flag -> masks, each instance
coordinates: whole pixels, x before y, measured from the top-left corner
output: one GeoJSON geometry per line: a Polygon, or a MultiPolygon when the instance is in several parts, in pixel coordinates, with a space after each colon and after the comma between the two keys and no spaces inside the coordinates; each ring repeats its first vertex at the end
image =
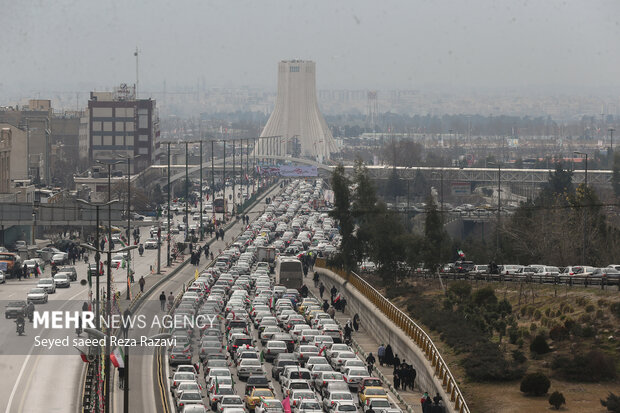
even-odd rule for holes
{"type": "Polygon", "coordinates": [[[219,384],[217,376],[216,375],[215,386],[215,393],[218,394],[219,392],[219,384]]]}
{"type": "Polygon", "coordinates": [[[321,356],[323,352],[326,348],[326,346],[325,346],[321,347],[321,348],[318,354],[320,356],[321,356]]]}
{"type": "Polygon", "coordinates": [[[123,247],[127,247],[127,242],[126,244],[125,238],[126,237],[123,236],[119,237],[120,242],[122,246],[123,247]]]}
{"type": "Polygon", "coordinates": [[[338,302],[341,298],[341,294],[340,293],[335,297],[334,302],[334,303],[338,302]]]}
{"type": "Polygon", "coordinates": [[[125,259],[123,259],[122,262],[122,268],[126,268],[127,267],[127,263],[125,259]]]}
{"type": "Polygon", "coordinates": [[[124,368],[124,354],[122,349],[123,348],[119,346],[114,349],[114,350],[112,354],[110,355],[110,359],[113,364],[116,368],[124,368]]]}
{"type": "Polygon", "coordinates": [[[264,351],[261,351],[260,356],[260,361],[262,365],[264,362],[264,351]]]}
{"type": "Polygon", "coordinates": [[[290,397],[287,394],[287,397],[282,401],[282,405],[285,413],[291,413],[290,397]]]}
{"type": "Polygon", "coordinates": [[[104,266],[102,261],[100,261],[100,270],[99,268],[100,275],[103,275],[104,273],[104,266]]]}
{"type": "Polygon", "coordinates": [[[465,257],[465,253],[461,250],[458,250],[457,253],[459,256],[459,257],[463,258],[465,257]]]}
{"type": "Polygon", "coordinates": [[[36,270],[38,275],[41,275],[42,274],[41,270],[39,266],[36,266],[36,270]]]}
{"type": "Polygon", "coordinates": [[[117,262],[116,267],[116,269],[119,269],[121,266],[121,262],[117,262]]]}

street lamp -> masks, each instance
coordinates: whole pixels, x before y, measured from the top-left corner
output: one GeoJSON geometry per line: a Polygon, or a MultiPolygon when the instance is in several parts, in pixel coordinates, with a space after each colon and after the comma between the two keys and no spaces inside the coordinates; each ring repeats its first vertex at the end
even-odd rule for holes
{"type": "MultiPolygon", "coordinates": [[[[100,270],[100,253],[97,251],[95,254],[95,262],[97,275],[96,278],[96,296],[95,301],[96,323],[96,327],[99,328],[100,326],[100,290],[99,286],[100,270]]],[[[117,199],[108,201],[107,203],[99,204],[95,204],[82,199],[76,199],[77,202],[88,206],[95,207],[96,211],[96,227],[95,246],[98,246],[99,242],[99,211],[100,207],[105,206],[109,206],[114,203],[119,202],[117,199]]],[[[89,276],[89,288],[92,288],[92,276],[89,276]]],[[[99,370],[99,358],[97,358],[97,370],[99,370]]],[[[92,292],[89,297],[92,302],[92,292]]],[[[98,382],[97,386],[99,386],[99,380],[98,382]]]]}
{"type": "Polygon", "coordinates": [[[612,154],[613,152],[613,133],[615,130],[615,128],[611,127],[607,129],[610,133],[610,147],[612,154]]]}
{"type": "MultiPolygon", "coordinates": [[[[586,264],[585,258],[586,244],[586,226],[587,208],[583,208],[583,226],[582,233],[583,231],[582,248],[582,265],[586,264]]],[[[588,184],[587,176],[588,168],[588,154],[583,152],[573,151],[573,154],[578,155],[585,157],[585,161],[584,190],[584,200],[585,202],[585,197],[588,184]]]]}

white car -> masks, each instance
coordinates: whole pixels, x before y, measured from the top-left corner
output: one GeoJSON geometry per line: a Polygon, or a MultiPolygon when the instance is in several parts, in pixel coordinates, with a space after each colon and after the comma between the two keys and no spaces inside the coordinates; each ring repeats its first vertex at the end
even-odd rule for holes
{"type": "Polygon", "coordinates": [[[0,270],[0,283],[5,283],[6,281],[6,277],[4,271],[0,270]]]}
{"type": "Polygon", "coordinates": [[[35,303],[47,303],[48,301],[48,295],[44,288],[33,288],[28,292],[27,296],[27,300],[30,304],[30,302],[35,303]]]}
{"type": "Polygon", "coordinates": [[[57,288],[69,288],[70,286],[70,280],[67,274],[65,273],[58,273],[52,278],[54,279],[54,283],[57,288]]]}
{"type": "Polygon", "coordinates": [[[43,278],[42,280],[41,278],[37,284],[38,289],[39,288],[43,288],[48,294],[52,294],[56,292],[56,288],[54,279],[52,278],[43,278]]]}
{"type": "Polygon", "coordinates": [[[120,254],[116,254],[118,255],[113,256],[111,260],[111,264],[112,268],[119,268],[122,266],[124,259],[125,261],[125,256],[120,254]]]}
{"type": "Polygon", "coordinates": [[[264,375],[265,373],[262,367],[260,360],[254,359],[243,359],[238,367],[238,375],[240,380],[247,379],[251,375],[256,374],[260,375],[264,375]]]}
{"type": "Polygon", "coordinates": [[[144,248],[147,249],[157,249],[158,245],[158,243],[157,239],[153,238],[148,238],[144,243],[144,248]]]}

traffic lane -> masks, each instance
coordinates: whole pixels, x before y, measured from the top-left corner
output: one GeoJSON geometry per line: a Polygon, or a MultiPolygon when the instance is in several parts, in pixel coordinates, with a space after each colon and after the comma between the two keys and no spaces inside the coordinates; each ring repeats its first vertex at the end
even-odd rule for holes
{"type": "MultiPolygon", "coordinates": [[[[134,407],[139,409],[143,406],[150,406],[154,404],[159,412],[162,404],[158,402],[162,398],[153,374],[153,367],[156,361],[153,354],[145,355],[132,357],[130,361],[130,407],[134,407]],[[142,404],[131,405],[133,398],[140,399],[135,396],[135,392],[142,394],[142,404]],[[150,378],[145,377],[150,374],[150,378]]],[[[160,288],[168,295],[171,291],[176,295],[194,275],[197,268],[189,265],[171,279],[165,282],[160,288]]],[[[239,220],[233,227],[226,231],[224,241],[220,240],[214,241],[211,245],[212,250],[226,248],[226,238],[232,239],[239,235],[246,228],[239,220]]],[[[145,302],[145,307],[141,307],[137,314],[159,314],[161,310],[158,291],[155,291],[145,302]]],[[[251,220],[260,214],[265,206],[264,200],[261,200],[248,214],[251,220]]],[[[143,332],[151,336],[159,333],[159,329],[152,329],[143,332]]],[[[121,397],[115,397],[115,406],[122,405],[121,397]]],[[[269,194],[275,193],[279,188],[275,187],[269,194]]],[[[167,368],[168,364],[167,353],[164,362],[167,368]]],[[[237,379],[242,393],[244,389],[237,379]]],[[[204,389],[204,380],[200,374],[202,384],[204,389]]],[[[207,265],[203,265],[198,268],[203,269],[207,265]]],[[[199,358],[194,354],[195,362],[199,358]]],[[[172,374],[172,369],[167,370],[172,374]]],[[[203,395],[206,396],[206,389],[203,395]]]]}

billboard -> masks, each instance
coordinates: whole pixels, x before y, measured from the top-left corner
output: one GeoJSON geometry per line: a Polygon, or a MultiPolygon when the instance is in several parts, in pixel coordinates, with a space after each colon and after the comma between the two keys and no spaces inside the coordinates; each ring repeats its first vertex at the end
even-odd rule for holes
{"type": "Polygon", "coordinates": [[[451,185],[451,189],[452,195],[458,196],[469,195],[471,194],[471,183],[467,182],[452,182],[451,185]]]}

